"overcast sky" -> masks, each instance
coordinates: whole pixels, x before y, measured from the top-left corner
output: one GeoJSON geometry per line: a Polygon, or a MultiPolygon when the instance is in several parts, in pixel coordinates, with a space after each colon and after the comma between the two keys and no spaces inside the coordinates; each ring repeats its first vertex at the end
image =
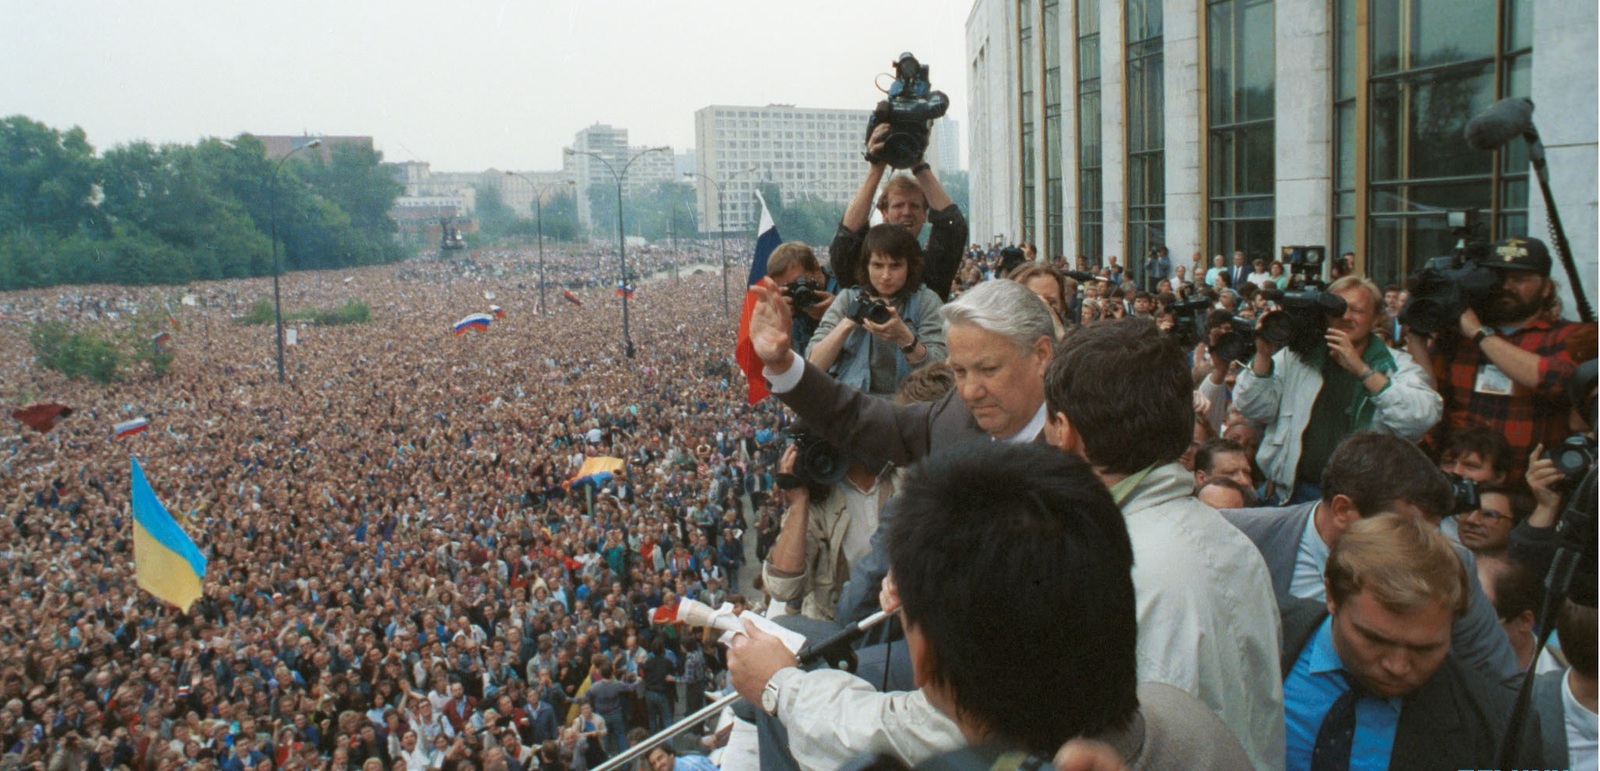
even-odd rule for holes
{"type": "Polygon", "coordinates": [[[559,168],[561,151],[578,130],[597,122],[626,127],[634,145],[668,144],[678,151],[694,146],[694,111],[711,104],[760,105],[869,109],[881,96],[873,81],[905,49],[932,67],[931,81],[952,98],[951,116],[965,121],[964,28],[969,0],[931,0],[927,2],[592,0],[347,1],[169,0],[0,0],[0,115],[22,114],[58,129],[81,125],[98,151],[131,141],[182,142],[241,133],[371,135],[388,160],[423,160],[437,171],[476,171],[491,167],[534,171],[559,168]]]}

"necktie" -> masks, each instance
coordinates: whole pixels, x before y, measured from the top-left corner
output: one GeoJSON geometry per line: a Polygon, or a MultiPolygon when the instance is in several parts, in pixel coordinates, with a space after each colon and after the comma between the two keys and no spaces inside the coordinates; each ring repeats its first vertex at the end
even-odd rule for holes
{"type": "Polygon", "coordinates": [[[1320,726],[1312,752],[1311,771],[1347,771],[1350,765],[1351,750],[1356,722],[1356,704],[1366,692],[1346,672],[1340,671],[1349,688],[1335,700],[1320,726]]]}

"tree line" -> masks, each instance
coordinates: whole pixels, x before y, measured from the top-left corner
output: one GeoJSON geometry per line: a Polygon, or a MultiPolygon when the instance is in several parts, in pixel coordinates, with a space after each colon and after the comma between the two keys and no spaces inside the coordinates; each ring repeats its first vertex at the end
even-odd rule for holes
{"type": "Polygon", "coordinates": [[[92,283],[159,284],[268,275],[273,272],[271,236],[275,211],[283,270],[336,268],[398,261],[403,255],[389,211],[404,188],[383,166],[380,152],[356,145],[334,145],[325,160],[313,152],[297,155],[282,164],[266,157],[263,143],[248,134],[225,140],[210,138],[191,145],[132,142],[97,153],[80,127],[60,131],[21,115],[0,119],[0,290],[92,283]]]}

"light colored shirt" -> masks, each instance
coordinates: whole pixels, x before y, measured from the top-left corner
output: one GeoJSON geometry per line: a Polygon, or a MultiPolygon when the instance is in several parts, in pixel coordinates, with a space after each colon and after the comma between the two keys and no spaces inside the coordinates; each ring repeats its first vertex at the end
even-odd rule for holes
{"type": "Polygon", "coordinates": [[[1007,442],[1018,443],[1033,441],[1043,429],[1047,420],[1047,406],[1042,402],[1032,419],[1018,432],[1002,440],[1007,442]]]}
{"type": "MultiPolygon", "coordinates": [[[[1333,646],[1330,615],[1307,644],[1284,683],[1286,730],[1286,770],[1293,771],[1311,768],[1312,752],[1324,719],[1336,700],[1350,689],[1343,664],[1333,646]]],[[[1356,725],[1351,744],[1349,771],[1387,771],[1392,751],[1403,699],[1398,697],[1384,698],[1372,695],[1357,698],[1355,712],[1356,725]]]]}
{"type": "Polygon", "coordinates": [[[1597,752],[1597,732],[1600,728],[1596,712],[1590,711],[1577,700],[1571,688],[1572,674],[1570,670],[1562,680],[1563,708],[1568,750],[1568,767],[1574,769],[1590,769],[1600,767],[1600,756],[1597,752]]]}
{"type": "Polygon", "coordinates": [[[847,480],[844,484],[837,485],[835,489],[844,495],[846,516],[850,522],[845,531],[842,552],[846,562],[852,565],[871,551],[871,537],[878,528],[880,503],[878,491],[879,485],[878,479],[866,490],[861,490],[847,480]]]}
{"type": "Polygon", "coordinates": [[[1290,593],[1294,597],[1319,601],[1326,601],[1324,572],[1329,553],[1329,548],[1315,528],[1316,509],[1312,513],[1308,518],[1297,550],[1294,573],[1291,580],[1290,593]]]}

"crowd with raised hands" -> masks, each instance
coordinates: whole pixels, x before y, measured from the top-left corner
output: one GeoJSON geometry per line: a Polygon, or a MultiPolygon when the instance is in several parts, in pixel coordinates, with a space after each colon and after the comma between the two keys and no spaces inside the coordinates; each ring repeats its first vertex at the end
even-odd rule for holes
{"type": "Polygon", "coordinates": [[[46,434],[13,421],[0,434],[0,767],[52,769],[481,769],[584,768],[621,749],[631,728],[692,705],[721,680],[722,654],[671,620],[676,598],[732,599],[748,528],[741,499],[769,485],[785,417],[773,405],[747,409],[728,359],[734,321],[722,316],[720,282],[690,272],[645,283],[648,274],[701,260],[694,251],[628,254],[640,277],[630,304],[635,358],[625,357],[614,273],[596,265],[597,250],[545,245],[551,287],[573,287],[574,303],[556,296],[538,309],[538,262],[532,248],[282,278],[286,310],[364,300],[372,309],[366,324],[325,327],[292,322],[285,383],[277,381],[274,328],[234,323],[270,285],[261,280],[174,287],[75,287],[0,296],[0,381],[12,410],[34,400],[66,404],[75,411],[46,434]],[[44,319],[115,333],[143,314],[170,314],[171,371],[161,376],[137,368],[109,387],[68,380],[33,363],[28,331],[44,319]],[[183,613],[135,586],[129,456],[137,457],[159,498],[208,559],[202,597],[183,613]],[[623,459],[622,469],[589,485],[567,485],[590,456],[623,459]],[[495,304],[504,310],[487,330],[456,336],[451,323],[495,304]],[[147,418],[148,431],[116,439],[113,423],[147,418]]]}

